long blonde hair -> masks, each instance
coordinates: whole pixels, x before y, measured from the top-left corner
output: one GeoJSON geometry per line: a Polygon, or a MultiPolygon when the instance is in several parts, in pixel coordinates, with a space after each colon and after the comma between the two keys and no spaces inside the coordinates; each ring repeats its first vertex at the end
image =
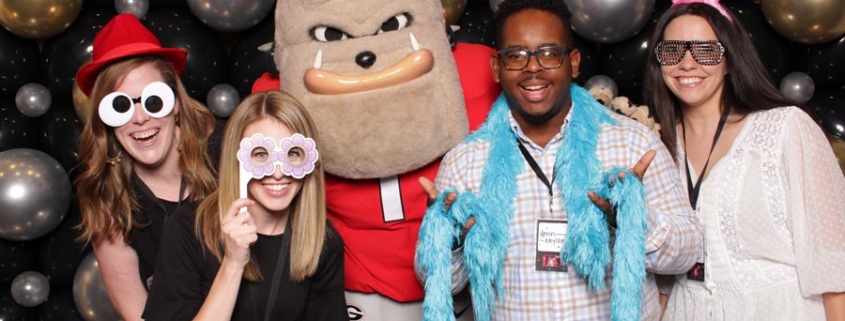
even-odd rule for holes
{"type": "MultiPolygon", "coordinates": [[[[225,253],[224,246],[225,237],[221,229],[221,220],[231,203],[239,197],[239,175],[237,153],[245,128],[254,122],[264,118],[271,118],[288,127],[291,131],[314,139],[320,145],[312,118],[301,104],[289,94],[279,91],[269,91],[251,95],[240,104],[229,119],[223,137],[220,165],[219,190],[201,203],[197,211],[195,226],[197,237],[216,258],[221,262],[225,253]]],[[[323,247],[326,230],[325,186],[322,162],[318,161],[313,172],[304,177],[301,190],[293,199],[289,207],[289,215],[291,215],[290,275],[291,281],[301,281],[315,273],[323,247]]],[[[262,277],[253,256],[244,271],[244,278],[250,281],[259,281],[262,277]]]]}
{"type": "Polygon", "coordinates": [[[147,55],[133,57],[113,63],[107,67],[98,75],[89,101],[91,109],[80,136],[79,157],[85,168],[74,181],[78,195],[82,221],[79,227],[84,231],[77,240],[85,243],[98,241],[120,235],[125,239],[132,228],[144,227],[142,223],[136,222],[132,216],[132,211],[139,209],[136,190],[130,180],[134,164],[132,157],[124,153],[121,161],[115,165],[107,163],[108,158],[118,156],[123,149],[114,134],[114,129],[104,124],[95,111],[101,100],[120,85],[130,71],[143,65],[150,64],[160,72],[165,82],[173,88],[179,105],[180,149],[179,168],[186,185],[192,191],[188,200],[197,201],[203,199],[216,189],[214,169],[207,151],[207,142],[214,128],[215,118],[207,108],[188,95],[172,65],[163,57],[147,55]]]}

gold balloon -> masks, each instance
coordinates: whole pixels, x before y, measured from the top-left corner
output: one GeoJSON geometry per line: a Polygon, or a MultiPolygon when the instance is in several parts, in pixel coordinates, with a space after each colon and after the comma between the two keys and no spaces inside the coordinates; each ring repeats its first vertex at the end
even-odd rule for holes
{"type": "Polygon", "coordinates": [[[828,137],[835,155],[842,171],[845,173],[845,139],[840,138],[830,135],[828,137]]]}
{"type": "Polygon", "coordinates": [[[466,7],[467,0],[440,0],[443,7],[444,17],[447,25],[456,25],[459,20],[463,14],[466,7]]]}
{"type": "Polygon", "coordinates": [[[769,24],[781,35],[791,40],[806,44],[816,44],[828,42],[838,38],[845,34],[845,0],[761,0],[760,6],[769,24]]]}
{"type": "Polygon", "coordinates": [[[82,8],[82,0],[0,0],[0,24],[11,32],[21,37],[33,39],[45,39],[57,35],[69,27],[76,19],[82,8]]]}
{"type": "MultiPolygon", "coordinates": [[[[77,82],[73,81],[72,98],[75,111],[77,115],[80,122],[84,125],[86,124],[90,116],[92,107],[90,103],[89,97],[79,88],[77,82]]],[[[83,66],[88,63],[93,59],[89,58],[86,62],[82,64],[83,66]]]]}

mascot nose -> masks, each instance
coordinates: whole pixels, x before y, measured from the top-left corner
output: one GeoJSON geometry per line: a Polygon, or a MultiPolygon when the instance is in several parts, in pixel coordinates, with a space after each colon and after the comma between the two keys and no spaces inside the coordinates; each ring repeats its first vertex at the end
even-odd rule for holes
{"type": "Polygon", "coordinates": [[[368,68],[372,66],[375,62],[376,60],[376,56],[373,52],[369,51],[364,51],[355,56],[357,57],[355,59],[358,65],[364,68],[368,68]]]}

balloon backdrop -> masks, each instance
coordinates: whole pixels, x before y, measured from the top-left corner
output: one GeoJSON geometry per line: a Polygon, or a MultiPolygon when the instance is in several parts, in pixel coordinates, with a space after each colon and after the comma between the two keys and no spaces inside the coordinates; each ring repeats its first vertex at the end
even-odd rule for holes
{"type": "Polygon", "coordinates": [[[52,99],[50,93],[47,88],[40,84],[36,83],[29,83],[19,88],[17,92],[15,100],[18,110],[23,114],[29,117],[38,117],[47,112],[52,103],[52,99]]]}
{"type": "Polygon", "coordinates": [[[118,13],[129,13],[135,15],[139,20],[145,17],[149,9],[149,0],[114,0],[115,8],[118,13]]]}
{"type": "Polygon", "coordinates": [[[579,75],[573,80],[578,84],[583,86],[587,80],[593,76],[598,74],[599,72],[600,55],[598,46],[594,43],[587,40],[573,33],[573,37],[572,46],[580,51],[581,57],[579,68],[579,75]]]}
{"type": "Polygon", "coordinates": [[[808,102],[812,97],[815,91],[815,85],[812,78],[807,74],[800,72],[793,72],[788,74],[781,80],[779,88],[781,93],[786,96],[786,97],[802,104],[808,102]]]}
{"type": "Polygon", "coordinates": [[[30,308],[22,306],[13,300],[10,289],[11,290],[9,286],[2,286],[0,289],[0,320],[38,320],[37,308],[30,308]]]}
{"type": "Polygon", "coordinates": [[[462,16],[467,4],[467,0],[441,0],[442,8],[443,6],[444,17],[447,25],[455,25],[459,20],[462,16]]]}
{"type": "Polygon", "coordinates": [[[97,261],[93,253],[89,253],[81,262],[76,272],[73,285],[73,295],[75,304],[78,312],[83,319],[87,321],[108,320],[118,320],[119,317],[110,300],[106,291],[98,265],[97,261]]]}
{"type": "Polygon", "coordinates": [[[11,293],[14,300],[19,304],[26,307],[33,307],[41,304],[47,300],[50,290],[50,286],[49,282],[45,276],[38,272],[32,271],[26,271],[17,276],[13,281],[11,285],[11,293]]]}
{"type": "Polygon", "coordinates": [[[470,43],[483,44],[495,48],[495,22],[493,13],[486,4],[480,3],[469,3],[466,8],[462,17],[459,21],[459,25],[460,29],[455,32],[452,36],[452,41],[460,43],[470,43]]]}
{"type": "MultiPolygon", "coordinates": [[[[34,241],[21,242],[9,241],[0,238],[0,284],[8,285],[12,282],[14,278],[25,271],[38,269],[38,244],[34,241]]],[[[0,286],[0,288],[9,289],[4,287],[0,286]]]]}
{"type": "Polygon", "coordinates": [[[841,87],[845,86],[845,35],[837,40],[826,44],[804,46],[800,49],[797,69],[806,73],[812,77],[817,87],[841,87]]]}
{"type": "Polygon", "coordinates": [[[228,76],[228,62],[225,47],[216,33],[201,22],[189,12],[173,10],[165,11],[152,11],[148,13],[145,24],[158,38],[164,47],[177,47],[188,51],[186,66],[181,79],[188,92],[193,98],[205,103],[206,94],[214,85],[227,82],[228,76]]]}
{"type": "Polygon", "coordinates": [[[14,95],[19,87],[27,83],[37,81],[41,75],[42,71],[39,61],[39,50],[37,41],[22,38],[16,36],[4,29],[0,28],[0,71],[2,71],[2,76],[0,76],[0,95],[14,95]]]}
{"type": "Polygon", "coordinates": [[[0,96],[0,152],[15,148],[39,148],[38,133],[40,130],[40,124],[38,120],[24,115],[15,107],[14,97],[4,97],[0,96]]]}
{"type": "Polygon", "coordinates": [[[254,26],[264,19],[274,8],[276,0],[240,0],[236,1],[228,0],[187,0],[189,6],[192,12],[204,23],[217,30],[224,31],[242,31],[254,26]]]}
{"type": "Polygon", "coordinates": [[[814,97],[806,104],[811,107],[816,119],[819,120],[822,127],[826,132],[839,138],[845,139],[845,89],[841,88],[835,88],[816,91],[814,97]]]}
{"type": "Polygon", "coordinates": [[[113,7],[108,9],[87,9],[82,12],[76,22],[62,34],[50,39],[45,42],[42,50],[43,64],[46,68],[46,78],[44,84],[50,91],[55,100],[71,97],[74,80],[77,71],[84,62],[91,61],[93,40],[101,28],[116,14],[113,7]]]}
{"type": "Polygon", "coordinates": [[[76,173],[82,170],[76,167],[81,163],[78,156],[79,137],[82,131],[83,124],[79,120],[74,110],[67,101],[62,101],[56,106],[50,109],[42,118],[42,149],[57,161],[67,171],[76,173]]]}
{"type": "Polygon", "coordinates": [[[794,71],[793,66],[793,44],[782,37],[768,24],[760,8],[760,6],[747,0],[725,0],[721,2],[735,17],[737,21],[745,28],[753,42],[757,52],[774,83],[778,84],[782,78],[789,72],[794,71]]]}
{"type": "Polygon", "coordinates": [[[845,174],[845,138],[841,138],[830,135],[828,137],[832,148],[841,169],[845,174]]]}
{"type": "Polygon", "coordinates": [[[232,113],[240,102],[240,97],[236,89],[230,85],[226,84],[220,84],[213,87],[209,92],[207,96],[207,105],[214,115],[223,118],[228,118],[232,113]]]}
{"type": "Polygon", "coordinates": [[[25,148],[20,148],[0,152],[0,208],[4,209],[0,215],[0,237],[9,240],[19,241],[36,239],[50,232],[62,221],[69,207],[71,194],[71,184],[65,171],[60,164],[47,154],[37,150],[25,148]]]}
{"type": "Polygon", "coordinates": [[[845,33],[845,1],[839,0],[765,0],[760,3],[763,12],[768,21],[775,30],[783,36],[794,41],[807,44],[815,44],[824,43],[840,37],[845,33]]]}
{"type": "Polygon", "coordinates": [[[18,36],[34,39],[45,39],[61,33],[73,23],[82,9],[82,0],[0,0],[0,25],[18,36]]]}
{"type": "Polygon", "coordinates": [[[50,280],[51,286],[58,288],[64,287],[68,288],[72,288],[75,272],[83,258],[90,252],[90,248],[83,243],[75,241],[81,234],[81,230],[76,228],[81,222],[81,214],[76,200],[74,197],[65,219],[61,223],[54,231],[46,235],[40,239],[39,258],[39,270],[50,280]]]}
{"type": "Polygon", "coordinates": [[[265,72],[273,72],[278,73],[274,62],[272,50],[268,52],[259,50],[259,46],[274,42],[274,15],[270,15],[257,26],[247,31],[232,48],[229,59],[230,63],[230,75],[228,83],[232,85],[237,91],[242,98],[250,94],[253,83],[265,72]]]}
{"type": "Polygon", "coordinates": [[[627,39],[638,32],[648,21],[654,8],[655,0],[628,0],[624,1],[614,0],[564,0],[572,13],[571,21],[573,30],[581,36],[592,41],[600,43],[614,43],[627,39]]]}
{"type": "Polygon", "coordinates": [[[70,286],[64,287],[53,287],[54,282],[51,278],[51,290],[47,301],[39,306],[39,313],[40,321],[81,321],[83,320],[76,311],[76,308],[74,304],[72,290],[70,286]]]}

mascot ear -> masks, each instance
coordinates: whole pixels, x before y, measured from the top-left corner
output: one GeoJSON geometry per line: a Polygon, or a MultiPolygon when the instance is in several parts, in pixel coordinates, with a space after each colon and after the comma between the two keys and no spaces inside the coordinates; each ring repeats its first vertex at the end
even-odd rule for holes
{"type": "Polygon", "coordinates": [[[264,52],[264,60],[267,71],[274,75],[278,75],[279,71],[276,65],[274,57],[275,42],[268,42],[258,47],[258,50],[264,52]]]}

